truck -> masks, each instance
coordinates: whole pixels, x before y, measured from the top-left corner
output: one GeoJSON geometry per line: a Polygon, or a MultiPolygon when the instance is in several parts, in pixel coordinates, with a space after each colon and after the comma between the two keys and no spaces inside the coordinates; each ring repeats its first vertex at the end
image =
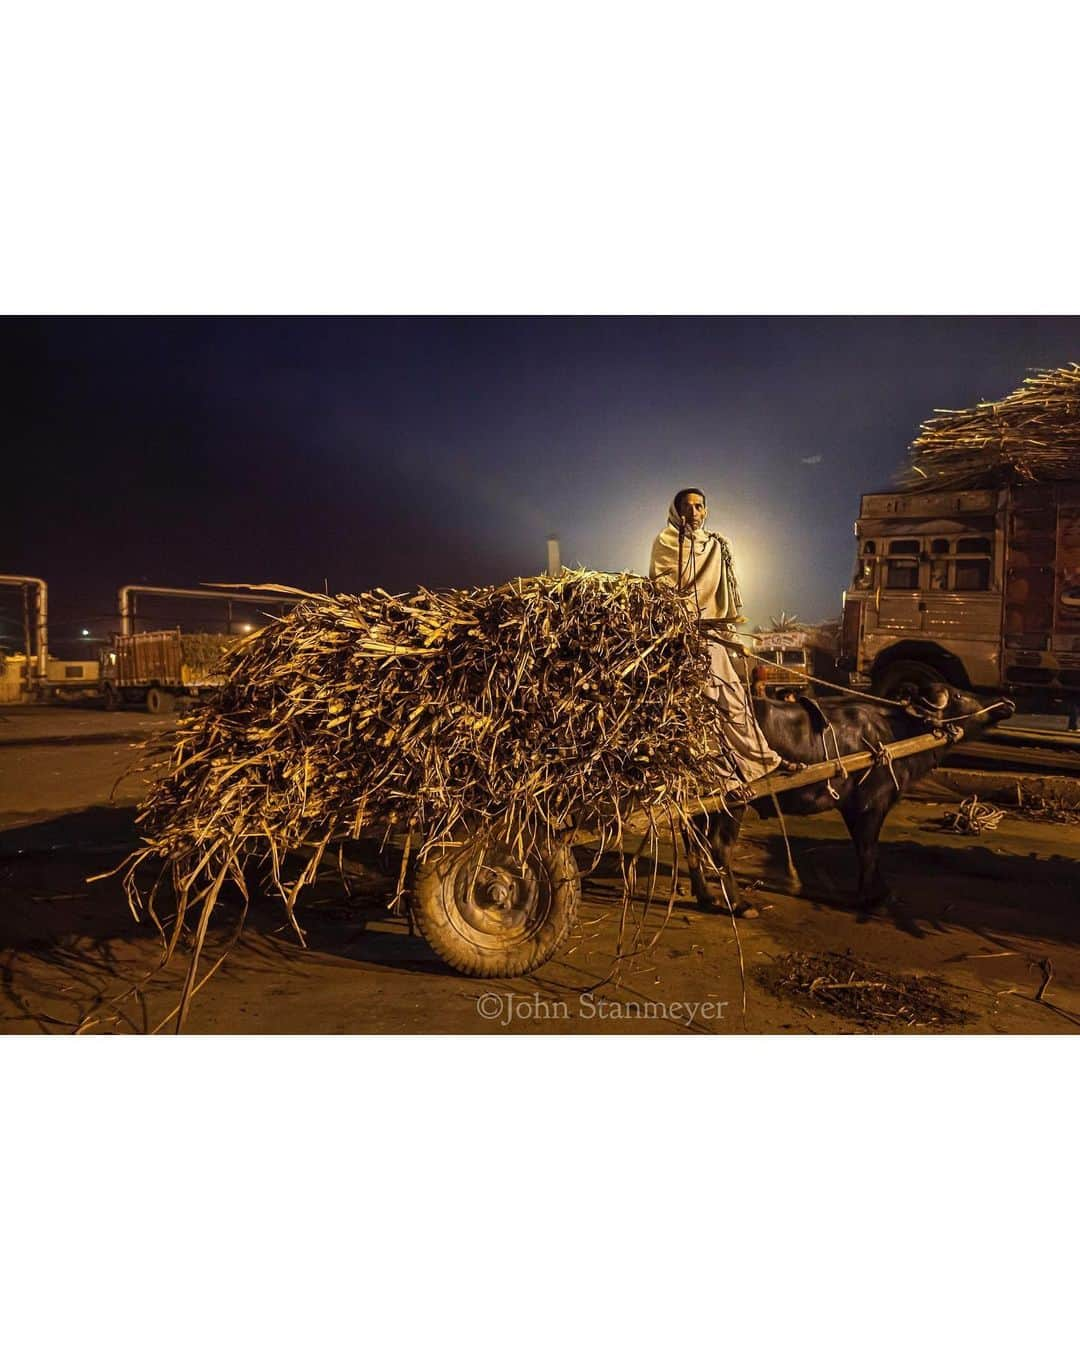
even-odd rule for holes
{"type": "Polygon", "coordinates": [[[863,495],[855,529],[857,548],[853,580],[844,595],[838,664],[848,672],[849,685],[887,697],[940,679],[966,690],[1007,694],[1023,712],[1066,712],[1075,728],[1080,700],[1080,481],[1001,484],[952,490],[907,490],[863,495]]]}
{"type": "Polygon", "coordinates": [[[183,633],[177,628],[139,633],[114,635],[110,646],[102,651],[100,663],[100,689],[106,708],[113,709],[126,705],[139,704],[152,713],[161,714],[173,711],[180,699],[198,697],[223,681],[217,670],[223,656],[238,639],[225,634],[183,633]]]}
{"type": "Polygon", "coordinates": [[[49,653],[45,659],[45,674],[38,676],[32,657],[29,661],[25,652],[12,653],[0,650],[0,704],[16,704],[30,701],[47,702],[67,702],[95,696],[99,691],[99,662],[95,659],[60,660],[49,653]]]}
{"type": "Polygon", "coordinates": [[[50,654],[46,664],[46,677],[38,682],[35,692],[37,698],[56,702],[82,699],[96,694],[100,681],[100,662],[94,659],[58,659],[50,654]]]}
{"type": "Polygon", "coordinates": [[[781,697],[786,694],[808,692],[811,669],[810,633],[806,629],[787,628],[754,633],[755,645],[744,658],[750,673],[750,681],[756,690],[772,697],[781,697]]]}

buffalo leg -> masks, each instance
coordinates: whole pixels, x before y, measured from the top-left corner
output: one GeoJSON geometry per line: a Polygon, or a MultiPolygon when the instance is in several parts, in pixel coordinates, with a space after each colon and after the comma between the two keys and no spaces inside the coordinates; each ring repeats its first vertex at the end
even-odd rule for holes
{"type": "MultiPolygon", "coordinates": [[[[699,906],[712,908],[714,898],[705,877],[705,863],[698,840],[692,837],[690,831],[684,827],[683,834],[688,869],[692,893],[699,906]]],[[[699,823],[698,830],[702,829],[699,823]]]]}
{"type": "Polygon", "coordinates": [[[706,839],[710,857],[706,860],[702,855],[700,843],[683,830],[692,892],[700,908],[711,910],[726,907],[722,897],[707,881],[705,870],[706,861],[711,862],[719,871],[736,914],[747,907],[740,897],[731,864],[732,851],[738,836],[745,808],[736,807],[732,813],[718,812],[697,822],[698,833],[706,839]]]}
{"type": "Polygon", "coordinates": [[[855,848],[858,862],[858,885],[857,902],[861,907],[869,909],[879,908],[894,898],[890,889],[880,870],[879,859],[879,837],[889,806],[860,810],[853,799],[849,798],[840,809],[855,848]]]}

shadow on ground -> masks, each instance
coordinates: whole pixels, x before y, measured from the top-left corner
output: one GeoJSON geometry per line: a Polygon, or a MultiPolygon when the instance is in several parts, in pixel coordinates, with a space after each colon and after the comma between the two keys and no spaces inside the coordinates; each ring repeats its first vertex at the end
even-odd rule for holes
{"type": "MultiPolygon", "coordinates": [[[[160,935],[149,917],[136,918],[125,895],[122,871],[90,883],[89,877],[117,869],[138,842],[134,808],[96,807],[0,832],[0,986],[10,1016],[35,1024],[40,1031],[72,1031],[102,999],[128,988],[155,968],[162,950],[160,935]]],[[[307,891],[298,913],[306,949],[288,920],[282,901],[251,878],[252,899],[241,936],[215,980],[226,982],[287,970],[296,979],[309,953],[318,952],[340,961],[435,976],[452,975],[403,919],[394,919],[386,910],[395,884],[376,848],[353,847],[349,860],[367,876],[327,875],[307,891]]],[[[203,970],[229,945],[244,912],[234,887],[218,902],[205,952],[203,970]]],[[[124,1019],[132,1030],[150,1030],[141,1001],[129,1003],[124,1019]]],[[[166,930],[175,915],[167,886],[155,905],[166,930]]],[[[190,946],[183,942],[170,967],[174,985],[181,979],[190,946]]],[[[154,881],[152,864],[143,873],[146,889],[154,881]]]]}
{"type": "MultiPolygon", "coordinates": [[[[934,933],[963,927],[979,935],[990,929],[1020,938],[1050,939],[1072,945],[1080,944],[1080,863],[1066,856],[1023,856],[997,849],[992,843],[966,842],[960,847],[902,839],[885,842],[882,849],[882,867],[896,898],[886,918],[867,921],[891,923],[908,935],[922,939],[934,933]]],[[[795,838],[791,840],[794,860],[803,885],[797,895],[811,905],[854,912],[857,877],[854,852],[849,841],[795,838]]],[[[781,836],[773,835],[747,846],[735,869],[741,881],[762,874],[780,891],[791,890],[786,873],[786,854],[781,836]]]]}
{"type": "MultiPolygon", "coordinates": [[[[89,885],[85,878],[117,867],[138,841],[131,807],[97,807],[0,831],[0,1030],[70,1032],[90,1013],[152,970],[161,947],[154,927],[131,914],[119,875],[89,885]]],[[[300,995],[323,1003],[317,1030],[331,1024],[356,984],[352,973],[367,972],[368,1004],[340,1014],[346,1025],[395,1030],[426,1029],[415,1020],[475,996],[475,986],[442,965],[422,940],[385,909],[396,878],[396,862],[358,845],[350,855],[360,874],[347,880],[328,876],[306,894],[299,912],[308,948],[302,948],[276,896],[253,899],[245,930],[228,961],[214,977],[230,1015],[245,1017],[242,1027],[225,1021],[212,1029],[247,1029],[249,1007],[254,1018],[270,1003],[300,995]]],[[[931,967],[951,948],[925,940],[964,931],[996,941],[1039,939],[1080,946],[1080,863],[1062,856],[1038,857],[977,840],[947,846],[922,827],[884,843],[883,866],[901,900],[889,918],[875,919],[871,945],[917,937],[931,967]]],[[[802,834],[791,841],[804,886],[797,899],[781,902],[758,931],[788,945],[803,939],[807,923],[818,923],[821,941],[835,942],[833,932],[854,934],[840,916],[853,914],[856,861],[849,840],[802,834]]],[[[618,858],[608,855],[584,882],[587,938],[572,940],[561,959],[537,974],[528,987],[570,993],[593,982],[611,960],[623,876],[618,858]]],[[[679,897],[666,940],[654,955],[677,991],[687,987],[687,970],[701,966],[706,994],[734,960],[732,933],[713,916],[697,916],[692,900],[679,897]]],[[[741,841],[735,869],[747,892],[757,880],[766,899],[789,891],[782,839],[748,831],[741,841]]],[[[109,1014],[117,1029],[150,1031],[174,1003],[187,961],[182,947],[150,1003],[136,996],[109,1014]]],[[[234,894],[220,902],[205,953],[204,971],[226,949],[242,910],[234,894]]],[[[666,909],[670,870],[661,865],[653,923],[666,909]]],[[[752,924],[742,926],[748,959],[757,959],[752,924]]],[[[641,989],[652,996],[661,979],[643,971],[641,989]]],[[[163,901],[162,920],[172,916],[163,901]]]]}

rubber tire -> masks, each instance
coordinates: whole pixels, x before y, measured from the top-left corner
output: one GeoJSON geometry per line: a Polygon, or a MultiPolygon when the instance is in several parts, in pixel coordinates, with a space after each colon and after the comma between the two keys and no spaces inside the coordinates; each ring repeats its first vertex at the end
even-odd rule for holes
{"type": "Polygon", "coordinates": [[[175,711],[176,701],[175,697],[171,692],[156,686],[148,690],[146,696],[146,710],[150,713],[157,715],[163,715],[175,711]]]}
{"type": "Polygon", "coordinates": [[[104,708],[108,711],[117,711],[123,704],[123,699],[120,692],[115,685],[110,684],[106,684],[104,688],[103,695],[104,708]]]}
{"type": "Polygon", "coordinates": [[[529,859],[532,871],[545,870],[550,888],[549,908],[539,927],[503,946],[498,946],[470,941],[449,918],[449,907],[454,905],[453,874],[472,850],[469,844],[450,850],[434,850],[416,869],[412,890],[411,913],[417,929],[440,958],[463,975],[501,979],[528,974],[552,958],[566,940],[577,915],[581,893],[581,877],[569,843],[537,847],[529,859]]]}
{"type": "Polygon", "coordinates": [[[909,660],[898,660],[888,665],[874,680],[871,691],[879,697],[897,699],[904,685],[913,685],[919,693],[932,685],[946,682],[940,672],[933,667],[920,662],[909,660]]]}

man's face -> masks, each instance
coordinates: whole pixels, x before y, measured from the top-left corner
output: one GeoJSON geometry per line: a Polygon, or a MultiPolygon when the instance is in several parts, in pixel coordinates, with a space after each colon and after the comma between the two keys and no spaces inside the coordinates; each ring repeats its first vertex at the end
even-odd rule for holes
{"type": "Polygon", "coordinates": [[[682,518],[693,531],[702,527],[707,515],[707,510],[704,499],[699,493],[693,492],[688,494],[683,498],[680,508],[680,514],[682,518]]]}

